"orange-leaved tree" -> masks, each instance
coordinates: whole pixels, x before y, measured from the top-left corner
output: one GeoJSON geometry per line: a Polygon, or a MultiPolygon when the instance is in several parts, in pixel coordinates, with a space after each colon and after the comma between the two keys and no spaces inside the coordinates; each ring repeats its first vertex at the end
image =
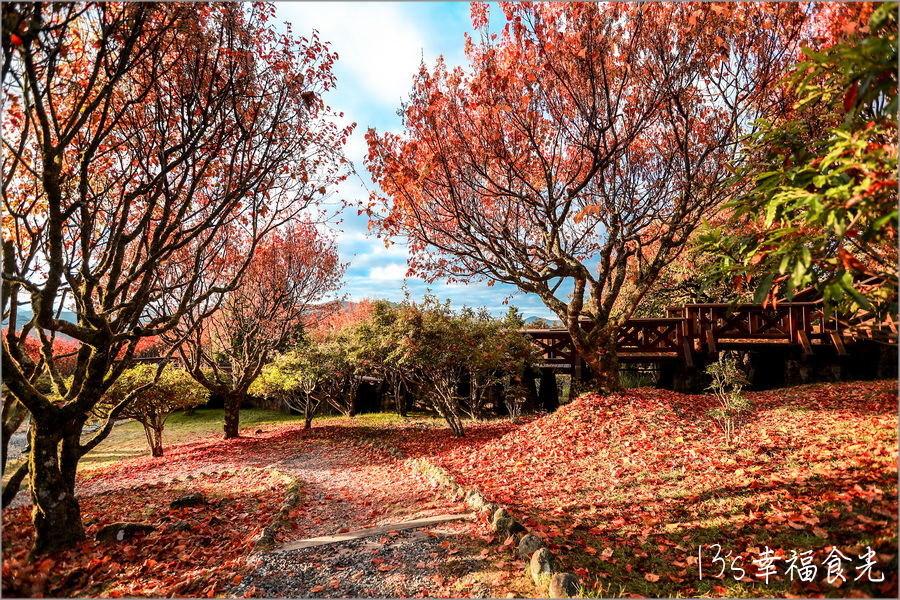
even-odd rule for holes
{"type": "Polygon", "coordinates": [[[408,238],[412,250],[411,269],[429,278],[465,279],[475,277],[514,285],[524,292],[538,295],[568,328],[577,350],[592,368],[597,388],[613,391],[619,387],[615,342],[617,328],[631,315],[664,266],[677,256],[702,216],[735,193],[734,184],[726,185],[743,140],[759,117],[771,117],[783,108],[774,87],[784,67],[795,59],[812,8],[795,4],[569,3],[500,4],[508,22],[499,34],[489,33],[486,5],[473,4],[473,25],[481,30],[481,40],[465,39],[468,68],[449,69],[440,59],[432,71],[421,67],[408,103],[403,107],[404,135],[368,133],[367,165],[383,194],[374,194],[367,209],[384,235],[408,238]]]}
{"type": "Polygon", "coordinates": [[[239,436],[239,411],[250,387],[260,374],[263,367],[276,351],[283,351],[293,342],[299,341],[304,329],[336,309],[336,303],[327,301],[328,295],[339,289],[345,267],[340,263],[335,242],[321,233],[313,223],[296,222],[272,233],[257,249],[240,285],[210,304],[200,304],[187,313],[170,337],[183,340],[177,348],[191,376],[211,392],[222,396],[225,408],[224,435],[226,439],[239,436]]]}
{"type": "Polygon", "coordinates": [[[2,307],[9,326],[2,340],[2,373],[9,392],[30,411],[32,421],[28,469],[36,535],[32,553],[45,553],[85,537],[74,489],[78,460],[107,436],[115,419],[143,387],[125,395],[91,439],[81,442],[82,429],[93,409],[131,361],[142,340],[169,332],[198,304],[205,305],[235,287],[261,239],[324,195],[346,173],[341,152],[349,131],[336,126],[320,96],[335,84],[331,68],[335,57],[317,37],[298,40],[269,24],[275,8],[266,4],[26,3],[3,6],[2,230],[3,234],[2,307]],[[66,335],[78,345],[72,377],[63,377],[52,347],[57,335],[66,335]],[[28,335],[41,341],[40,357],[35,360],[26,350],[28,335]],[[52,378],[52,394],[41,391],[35,384],[42,375],[52,378]],[[61,310],[75,312],[72,320],[61,319],[61,310]]]}

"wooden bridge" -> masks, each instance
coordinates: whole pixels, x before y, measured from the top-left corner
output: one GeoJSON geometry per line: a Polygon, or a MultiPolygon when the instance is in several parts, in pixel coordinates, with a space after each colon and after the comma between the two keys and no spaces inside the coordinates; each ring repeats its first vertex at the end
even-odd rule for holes
{"type": "MultiPolygon", "coordinates": [[[[826,352],[846,357],[859,340],[896,340],[897,324],[892,318],[878,322],[864,314],[850,319],[834,315],[826,317],[821,300],[813,302],[782,302],[767,306],[755,304],[692,304],[668,308],[666,318],[630,318],[618,332],[616,345],[619,362],[652,364],[677,361],[691,370],[716,357],[721,350],[755,351],[778,348],[797,348],[804,357],[826,352]]],[[[530,337],[540,350],[542,357],[541,370],[545,372],[566,373],[582,379],[588,372],[587,365],[573,347],[571,337],[566,329],[527,329],[520,332],[530,337]]],[[[583,320],[582,327],[589,331],[593,323],[583,320]]]]}

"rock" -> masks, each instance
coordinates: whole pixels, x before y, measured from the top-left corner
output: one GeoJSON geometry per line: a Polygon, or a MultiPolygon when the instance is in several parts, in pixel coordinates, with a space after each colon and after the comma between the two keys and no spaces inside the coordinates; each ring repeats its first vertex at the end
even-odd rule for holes
{"type": "Polygon", "coordinates": [[[148,524],[134,523],[116,522],[105,526],[100,529],[95,536],[97,541],[122,541],[125,539],[133,537],[139,533],[148,533],[154,531],[155,527],[148,524]]]}
{"type": "Polygon", "coordinates": [[[197,492],[185,495],[174,500],[170,503],[170,509],[175,509],[192,506],[207,504],[207,501],[202,493],[197,492]]]}
{"type": "Polygon", "coordinates": [[[493,515],[498,507],[496,504],[489,502],[483,506],[481,510],[488,512],[488,519],[492,519],[493,515]]]}
{"type": "Polygon", "coordinates": [[[479,492],[474,492],[469,495],[468,499],[468,503],[470,507],[474,510],[478,510],[482,508],[485,504],[485,499],[479,492]]]}
{"type": "Polygon", "coordinates": [[[263,430],[261,429],[257,429],[255,432],[255,434],[262,434],[263,432],[263,430]]]}
{"type": "Polygon", "coordinates": [[[526,561],[530,560],[532,554],[544,546],[543,540],[539,537],[533,534],[527,534],[520,539],[518,546],[518,553],[521,558],[526,561]]]}
{"type": "Polygon", "coordinates": [[[492,525],[492,531],[499,534],[506,534],[509,530],[510,527],[514,522],[511,517],[502,517],[500,518],[495,518],[495,519],[492,525]]]}
{"type": "Polygon", "coordinates": [[[580,581],[576,575],[569,573],[557,573],[551,578],[548,592],[550,598],[570,598],[577,597],[580,589],[580,581]]]}
{"type": "Polygon", "coordinates": [[[260,535],[255,542],[256,547],[269,547],[274,545],[274,534],[269,530],[264,530],[260,535]]]}
{"type": "Polygon", "coordinates": [[[553,555],[545,546],[535,551],[531,557],[530,566],[531,575],[536,585],[540,585],[552,575],[555,564],[555,560],[553,555]]]}
{"type": "Polygon", "coordinates": [[[514,599],[517,597],[515,593],[513,592],[509,592],[506,596],[507,599],[514,599]]]}
{"type": "Polygon", "coordinates": [[[510,535],[515,535],[523,533],[527,533],[527,529],[523,525],[517,521],[513,521],[509,526],[508,531],[510,535]]]}
{"type": "Polygon", "coordinates": [[[492,518],[492,522],[494,522],[500,518],[507,518],[511,517],[510,513],[503,507],[499,507],[493,514],[492,518]]]}
{"type": "Polygon", "coordinates": [[[171,531],[179,531],[181,532],[190,531],[191,527],[190,523],[183,521],[178,521],[171,526],[171,531]]]}

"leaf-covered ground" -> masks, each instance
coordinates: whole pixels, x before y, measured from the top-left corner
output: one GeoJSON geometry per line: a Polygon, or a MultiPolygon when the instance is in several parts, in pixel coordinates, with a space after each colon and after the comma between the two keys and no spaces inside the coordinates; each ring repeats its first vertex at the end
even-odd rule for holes
{"type": "MultiPolygon", "coordinates": [[[[410,595],[456,596],[454,585],[465,567],[459,545],[478,533],[471,521],[441,527],[424,542],[401,545],[400,552],[385,540],[383,554],[373,558],[366,549],[358,557],[372,572],[331,568],[355,560],[346,546],[325,547],[277,561],[283,572],[270,568],[271,585],[262,585],[252,571],[258,560],[251,556],[256,538],[272,522],[288,495],[299,490],[301,502],[289,510],[287,524],[276,532],[275,544],[438,514],[467,512],[460,498],[447,497],[400,456],[395,456],[365,441],[377,440],[392,418],[362,416],[352,420],[340,418],[317,420],[313,429],[304,431],[301,421],[242,430],[242,438],[227,441],[211,437],[166,448],[165,457],[139,457],[79,473],[77,490],[89,539],[105,524],[124,521],[153,524],[157,531],[121,542],[98,542],[90,539],[68,550],[29,563],[27,555],[33,536],[30,525],[30,506],[13,507],[3,512],[3,594],[7,596],[149,596],[296,595],[298,589],[308,596],[394,595],[388,591],[408,591],[410,595]],[[199,490],[211,501],[207,506],[169,510],[170,501],[199,490]],[[303,572],[302,582],[291,574],[303,572]]],[[[457,443],[483,443],[515,428],[509,423],[480,424],[481,434],[457,443]]],[[[481,595],[498,595],[492,588],[482,588],[481,595]]],[[[434,420],[420,419],[423,428],[434,420]]]]}
{"type": "Polygon", "coordinates": [[[592,594],[656,596],[897,596],[897,488],[898,430],[897,381],[810,385],[748,394],[754,406],[733,447],[725,448],[723,437],[706,413],[712,407],[710,398],[647,388],[631,390],[621,396],[584,396],[554,413],[473,451],[463,448],[436,453],[436,461],[455,474],[463,485],[476,485],[489,499],[507,505],[543,536],[562,559],[562,566],[579,574],[592,594]],[[812,551],[818,570],[812,581],[801,583],[798,570],[787,571],[792,552],[812,551]],[[828,584],[824,561],[833,545],[851,560],[843,563],[845,582],[834,578],[839,587],[828,584]],[[870,583],[867,575],[854,582],[869,546],[875,552],[873,580],[883,575],[883,583],[870,583]],[[775,570],[767,585],[755,564],[768,549],[773,551],[775,570]],[[723,562],[711,562],[718,550],[712,544],[720,544],[728,567],[718,580],[723,562]],[[701,545],[704,579],[699,578],[698,558],[701,545]]]}
{"type": "Polygon", "coordinates": [[[122,543],[87,541],[73,549],[30,563],[25,559],[31,539],[28,506],[6,510],[3,515],[3,594],[10,596],[119,596],[298,595],[308,596],[385,595],[475,596],[546,595],[528,580],[510,545],[489,535],[484,524],[461,524],[417,541],[405,535],[359,553],[353,545],[325,547],[270,562],[263,581],[247,560],[254,542],[299,480],[303,502],[291,510],[288,526],[278,531],[277,543],[409,518],[463,510],[461,502],[441,494],[403,458],[427,458],[449,470],[464,487],[478,487],[490,500],[506,505],[558,555],[563,569],[579,573],[589,595],[642,596],[897,596],[897,381],[812,385],[748,394],[754,406],[731,449],[707,414],[711,399],[645,388],[610,397],[584,396],[551,415],[529,418],[516,425],[507,420],[466,424],[466,438],[454,438],[438,419],[371,416],[317,420],[312,431],[303,431],[301,421],[247,429],[240,440],[201,439],[167,448],[165,457],[130,459],[80,474],[78,488],[88,535],[112,521],[141,521],[158,527],[144,538],[122,543]],[[792,581],[787,571],[792,552],[813,551],[814,581],[792,581]],[[826,554],[833,545],[847,558],[840,587],[827,583],[826,554]],[[211,500],[210,506],[168,510],[172,498],[202,490],[211,500]],[[859,557],[872,547],[875,577],[884,574],[884,582],[855,581],[859,557]],[[776,572],[765,584],[753,562],[771,549],[776,572]],[[714,562],[718,543],[727,562],[714,562]],[[702,549],[703,579],[699,573],[698,549],[702,549]],[[399,449],[400,457],[378,448],[399,449]]]}
{"type": "Polygon", "coordinates": [[[30,521],[30,505],[8,509],[3,513],[3,595],[12,597],[131,596],[185,596],[206,597],[223,592],[226,583],[245,570],[244,559],[252,548],[253,540],[274,516],[272,508],[279,505],[291,480],[278,472],[247,468],[229,472],[205,473],[178,481],[141,484],[80,497],[81,511],[89,539],[71,548],[32,562],[26,559],[33,536],[30,521]],[[99,542],[91,539],[103,525],[122,521],[154,524],[158,530],[121,542],[99,542]],[[198,491],[205,494],[211,504],[170,510],[169,505],[175,498],[198,491]]]}

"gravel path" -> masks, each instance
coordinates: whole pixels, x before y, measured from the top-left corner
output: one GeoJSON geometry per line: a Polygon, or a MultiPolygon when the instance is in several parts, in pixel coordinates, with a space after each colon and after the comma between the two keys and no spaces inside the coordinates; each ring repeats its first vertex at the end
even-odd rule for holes
{"type": "MultiPolygon", "coordinates": [[[[472,522],[452,522],[421,529],[407,530],[286,552],[275,551],[259,555],[253,562],[255,569],[229,592],[236,596],[291,597],[399,597],[448,595],[445,584],[475,567],[464,563],[455,547],[475,532],[472,522]]],[[[278,544],[324,535],[343,533],[368,527],[468,510],[465,504],[448,498],[404,461],[370,448],[362,449],[353,445],[324,442],[308,448],[301,454],[278,462],[274,467],[288,472],[304,483],[304,499],[292,513],[289,528],[276,537],[278,544]]]]}
{"type": "MultiPolygon", "coordinates": [[[[484,560],[459,553],[453,548],[457,536],[468,534],[469,524],[452,524],[421,530],[407,530],[384,537],[364,538],[327,546],[267,554],[260,557],[253,572],[242,579],[229,593],[237,596],[290,597],[445,597],[459,594],[452,584],[457,578],[479,569],[484,560]]],[[[467,593],[476,596],[486,595],[490,591],[469,589],[467,593]]]]}

